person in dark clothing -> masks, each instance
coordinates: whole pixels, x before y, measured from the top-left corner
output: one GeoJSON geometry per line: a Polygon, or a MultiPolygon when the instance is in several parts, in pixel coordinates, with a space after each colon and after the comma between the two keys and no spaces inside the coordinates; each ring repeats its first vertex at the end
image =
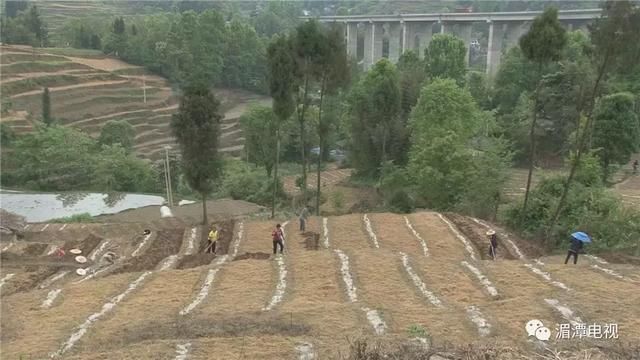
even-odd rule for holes
{"type": "Polygon", "coordinates": [[[567,264],[572,255],[574,259],[573,263],[577,265],[578,254],[582,251],[583,247],[583,242],[574,238],[571,239],[571,244],[566,258],[564,264],[567,264]]]}
{"type": "Polygon", "coordinates": [[[489,250],[489,255],[491,256],[492,260],[495,260],[497,255],[496,251],[498,246],[497,235],[495,231],[491,230],[489,230],[486,234],[489,238],[490,243],[489,250]]]}
{"type": "Polygon", "coordinates": [[[638,173],[639,161],[636,159],[633,163],[633,174],[637,174],[638,173]]]}
{"type": "Polygon", "coordinates": [[[279,245],[280,249],[280,253],[283,254],[284,246],[284,233],[282,229],[281,224],[277,224],[276,229],[272,232],[273,250],[273,254],[275,255],[277,251],[277,248],[279,245]]]}

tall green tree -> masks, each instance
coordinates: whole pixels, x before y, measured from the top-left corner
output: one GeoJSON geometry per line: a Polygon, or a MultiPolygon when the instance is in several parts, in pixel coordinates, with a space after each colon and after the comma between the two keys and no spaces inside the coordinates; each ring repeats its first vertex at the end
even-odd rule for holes
{"type": "Polygon", "coordinates": [[[310,104],[310,95],[314,86],[320,77],[319,64],[323,56],[325,43],[323,34],[317,21],[311,20],[298,26],[295,33],[292,38],[293,50],[297,65],[295,70],[297,90],[293,93],[296,101],[296,116],[299,126],[301,159],[302,165],[302,189],[303,201],[307,202],[307,140],[305,135],[306,119],[307,111],[310,104]]]}
{"type": "Polygon", "coordinates": [[[35,4],[30,6],[28,10],[25,14],[25,18],[26,24],[28,28],[35,36],[36,46],[43,47],[47,45],[48,35],[47,29],[45,23],[41,20],[40,14],[36,5],[35,4]]]}
{"type": "Polygon", "coordinates": [[[399,120],[396,125],[392,129],[394,139],[391,144],[391,155],[397,165],[405,165],[408,159],[409,141],[408,121],[410,113],[417,102],[422,88],[426,80],[427,75],[425,71],[425,65],[416,52],[409,50],[400,56],[397,66],[399,77],[399,82],[401,101],[399,120]]]}
{"type": "Polygon", "coordinates": [[[269,89],[272,100],[272,108],[278,120],[276,127],[276,150],[274,156],[275,158],[271,218],[273,218],[275,214],[277,191],[279,182],[278,171],[281,143],[281,130],[282,126],[289,118],[293,113],[295,106],[293,93],[297,91],[295,84],[296,78],[294,74],[296,67],[296,63],[293,54],[291,40],[285,35],[280,35],[275,38],[268,47],[267,53],[269,72],[269,89]]]}
{"type": "Polygon", "coordinates": [[[42,121],[48,126],[49,126],[53,123],[53,119],[51,115],[51,102],[49,88],[45,87],[43,91],[42,98],[42,121]]]}
{"type": "Polygon", "coordinates": [[[251,107],[248,112],[241,116],[240,121],[243,131],[243,135],[245,139],[245,149],[248,161],[264,167],[268,177],[271,178],[276,160],[275,154],[277,150],[277,131],[280,124],[279,120],[271,108],[262,106],[251,107]]]}
{"type": "Polygon", "coordinates": [[[603,167],[603,174],[604,180],[607,180],[610,172],[609,168],[611,164],[625,164],[629,162],[632,154],[636,153],[640,148],[640,120],[635,110],[635,100],[633,94],[627,93],[618,93],[602,97],[597,103],[594,116],[595,122],[593,136],[594,141],[593,146],[599,149],[599,154],[603,167]]]}
{"type": "Polygon", "coordinates": [[[352,155],[355,167],[360,174],[371,177],[380,175],[380,170],[385,161],[390,160],[387,156],[387,147],[394,124],[398,122],[401,102],[398,74],[395,66],[386,59],[381,59],[352,90],[349,101],[350,105],[350,111],[352,146],[352,155]]]}
{"type": "Polygon", "coordinates": [[[508,164],[505,146],[498,141],[483,135],[484,126],[493,122],[489,115],[479,109],[467,89],[459,87],[453,79],[437,79],[423,88],[419,101],[412,111],[410,119],[411,143],[407,172],[416,188],[418,195],[428,206],[439,209],[456,209],[461,207],[478,215],[493,215],[499,201],[499,194],[506,178],[501,172],[505,171],[508,164]]]}
{"type": "Polygon", "coordinates": [[[536,146],[535,135],[537,120],[539,109],[539,96],[542,80],[542,71],[544,66],[550,62],[559,60],[567,41],[565,30],[559,22],[557,9],[553,8],[547,8],[541,15],[535,18],[529,32],[520,38],[519,43],[525,57],[537,65],[538,84],[533,95],[533,102],[532,117],[529,135],[530,142],[529,161],[529,167],[523,207],[523,213],[526,213],[533,171],[535,164],[535,158],[536,146]]]}
{"type": "Polygon", "coordinates": [[[205,83],[197,82],[188,85],[180,99],[178,111],[172,116],[171,127],[181,150],[183,173],[190,187],[201,195],[203,210],[203,225],[208,224],[207,213],[207,195],[213,191],[215,182],[221,175],[221,160],[218,152],[219,124],[223,117],[220,111],[220,104],[205,83]]]}
{"type": "Polygon", "coordinates": [[[111,145],[118,144],[129,154],[133,149],[135,135],[135,131],[132,125],[126,121],[122,120],[123,121],[110,120],[102,127],[98,141],[102,145],[110,146],[111,145]]]}
{"type": "Polygon", "coordinates": [[[338,26],[332,26],[327,32],[324,37],[323,52],[318,62],[318,70],[320,74],[320,93],[318,111],[317,131],[319,147],[319,155],[317,161],[316,175],[317,179],[316,188],[316,214],[320,216],[321,178],[321,165],[327,138],[331,129],[332,124],[328,121],[332,118],[323,117],[323,107],[326,95],[333,95],[342,88],[347,85],[350,77],[349,70],[349,66],[342,28],[338,26]]]}
{"type": "Polygon", "coordinates": [[[431,79],[438,78],[450,78],[455,80],[457,84],[463,86],[465,82],[466,66],[465,60],[466,52],[466,46],[462,40],[450,34],[436,34],[432,39],[425,51],[425,56],[426,72],[431,79]]]}
{"type": "Polygon", "coordinates": [[[595,21],[590,29],[593,46],[592,59],[596,69],[592,88],[589,93],[589,97],[580,112],[580,119],[576,122],[584,125],[578,127],[576,135],[575,155],[572,160],[569,174],[564,184],[562,194],[553,213],[547,232],[549,234],[553,232],[565,203],[583,155],[588,149],[589,141],[594,124],[594,112],[596,97],[608,73],[622,64],[627,64],[637,62],[637,56],[640,52],[640,45],[637,40],[640,36],[640,27],[637,21],[640,17],[640,8],[629,1],[614,1],[610,0],[603,4],[603,15],[595,21]]]}

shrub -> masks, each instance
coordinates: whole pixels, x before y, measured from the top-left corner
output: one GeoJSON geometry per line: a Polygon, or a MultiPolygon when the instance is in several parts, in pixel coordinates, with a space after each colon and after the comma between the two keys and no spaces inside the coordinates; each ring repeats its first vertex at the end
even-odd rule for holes
{"type": "MultiPolygon", "coordinates": [[[[273,180],[267,176],[264,172],[238,161],[226,161],[224,165],[224,173],[221,185],[217,195],[220,196],[227,196],[237,200],[243,200],[253,202],[261,205],[270,206],[271,204],[273,192],[273,180]]],[[[287,199],[282,182],[280,181],[277,186],[277,200],[281,202],[287,199]]]]}
{"type": "MultiPolygon", "coordinates": [[[[594,243],[589,247],[593,249],[612,248],[628,248],[634,245],[640,237],[640,212],[631,208],[625,208],[619,199],[602,184],[602,171],[595,156],[588,155],[583,159],[567,197],[566,204],[560,214],[557,226],[549,232],[549,243],[558,246],[564,246],[571,233],[578,230],[588,232],[594,239],[594,243]]],[[[521,203],[515,204],[506,210],[506,223],[512,228],[520,231],[523,235],[531,237],[544,237],[543,231],[548,225],[562,193],[566,178],[562,176],[555,176],[542,180],[532,191],[530,195],[530,204],[526,213],[522,213],[521,203]]]]}
{"type": "Polygon", "coordinates": [[[49,222],[54,223],[89,223],[96,222],[96,221],[93,217],[93,216],[88,213],[83,213],[79,214],[75,214],[71,216],[61,218],[57,218],[49,221],[49,222]]]}
{"type": "Polygon", "coordinates": [[[341,212],[343,210],[344,204],[344,194],[343,192],[338,190],[333,192],[330,197],[332,206],[337,212],[341,212]]]}

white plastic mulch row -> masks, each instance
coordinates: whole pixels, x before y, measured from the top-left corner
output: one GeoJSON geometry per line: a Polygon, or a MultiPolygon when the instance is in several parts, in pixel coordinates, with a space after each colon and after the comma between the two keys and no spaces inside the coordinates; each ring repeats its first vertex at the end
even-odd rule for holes
{"type": "Polygon", "coordinates": [[[531,264],[523,264],[533,272],[541,277],[551,284],[561,289],[568,291],[571,289],[563,283],[558,281],[553,280],[548,272],[545,272],[536,267],[531,264]]]}
{"type": "Polygon", "coordinates": [[[297,345],[295,348],[298,353],[298,360],[312,360],[316,359],[316,354],[314,350],[313,344],[307,342],[297,345]]]}
{"type": "Polygon", "coordinates": [[[166,259],[163,260],[159,267],[159,271],[164,271],[170,269],[177,264],[178,258],[180,257],[176,254],[168,256],[166,259]]]}
{"type": "Polygon", "coordinates": [[[50,286],[57,281],[63,278],[71,272],[67,270],[58,273],[50,278],[43,281],[39,286],[40,289],[44,289],[50,286]]]}
{"type": "Polygon", "coordinates": [[[601,258],[594,255],[589,254],[585,254],[586,257],[591,259],[599,263],[604,265],[609,263],[607,261],[601,258]]]}
{"type": "Polygon", "coordinates": [[[56,358],[61,356],[72,348],[86,333],[91,326],[102,317],[115,308],[117,304],[123,300],[140,285],[141,285],[148,276],[152,274],[150,270],[140,275],[136,280],[129,284],[128,288],[122,293],[112,298],[109,302],[105,303],[100,311],[91,315],[74,331],[66,342],[64,342],[60,349],[55,353],[51,355],[52,358],[56,358]]]}
{"type": "Polygon", "coordinates": [[[476,267],[466,261],[462,261],[461,264],[470,270],[477,278],[490,296],[494,297],[498,297],[498,292],[489,279],[476,267]]]}
{"type": "Polygon", "coordinates": [[[637,282],[633,280],[622,275],[611,269],[602,267],[596,264],[592,264],[591,267],[595,269],[617,278],[621,280],[632,282],[637,282]]]}
{"type": "MultiPolygon", "coordinates": [[[[501,233],[501,235],[512,248],[520,260],[521,259],[525,259],[524,255],[517,245],[509,238],[507,234],[501,233]]],[[[491,226],[480,220],[475,218],[472,218],[473,221],[482,226],[488,229],[492,229],[491,226]]]]}
{"type": "Polygon", "coordinates": [[[439,213],[437,214],[439,218],[448,225],[449,228],[454,234],[463,244],[471,259],[476,260],[477,260],[476,254],[474,249],[470,242],[460,233],[452,223],[439,213]]]}
{"type": "Polygon", "coordinates": [[[192,255],[195,249],[195,242],[197,234],[197,230],[194,226],[191,230],[190,236],[188,240],[186,249],[184,253],[185,253],[185,255],[192,255]]]}
{"type": "MultiPolygon", "coordinates": [[[[338,249],[334,249],[341,262],[341,269],[340,269],[350,302],[354,303],[358,301],[357,296],[357,289],[350,271],[349,260],[348,256],[342,251],[338,249]]],[[[384,334],[387,328],[386,324],[382,319],[378,311],[364,306],[360,308],[366,315],[376,334],[380,335],[384,334]]]]}
{"type": "Polygon", "coordinates": [[[325,216],[323,219],[323,227],[324,243],[324,247],[328,249],[329,247],[329,237],[328,220],[325,216]]]}
{"type": "Polygon", "coordinates": [[[415,272],[411,266],[409,262],[409,258],[407,254],[401,252],[400,254],[401,256],[403,265],[410,278],[411,278],[414,284],[422,294],[429,302],[435,306],[439,307],[443,307],[443,305],[439,298],[427,288],[425,284],[419,276],[415,272]]]}
{"type": "Polygon", "coordinates": [[[63,224],[58,231],[62,231],[66,228],[68,224],[63,224]]]}
{"type": "Polygon", "coordinates": [[[216,274],[219,270],[219,267],[214,269],[209,269],[203,285],[195,299],[179,312],[180,315],[186,315],[198,306],[208,295],[212,283],[213,283],[216,274]]]}
{"type": "Polygon", "coordinates": [[[135,249],[131,255],[132,257],[136,257],[140,252],[149,239],[151,237],[152,233],[148,233],[150,234],[145,235],[143,239],[136,249],[135,249]]]}
{"type": "Polygon", "coordinates": [[[90,260],[95,261],[98,256],[102,255],[102,254],[106,249],[110,242],[110,240],[105,240],[100,243],[100,244],[95,250],[91,252],[92,253],[88,256],[90,260]]]}
{"type": "Polygon", "coordinates": [[[11,243],[10,243],[4,247],[2,248],[0,252],[4,252],[6,251],[15,245],[12,241],[11,243]]]}
{"type": "Polygon", "coordinates": [[[5,283],[5,282],[15,276],[15,274],[11,273],[8,274],[4,276],[5,277],[0,278],[0,289],[5,283]]]}
{"type": "Polygon", "coordinates": [[[379,248],[379,244],[375,232],[374,232],[369,218],[368,218],[367,214],[363,214],[363,220],[365,224],[366,229],[371,240],[372,241],[375,248],[379,248]]]}
{"type": "Polygon", "coordinates": [[[46,230],[49,226],[51,224],[45,224],[45,226],[40,230],[41,232],[46,230]]]}
{"type": "Polygon", "coordinates": [[[560,304],[559,300],[553,299],[545,299],[546,303],[560,313],[563,318],[567,320],[570,324],[574,326],[583,323],[582,319],[574,314],[574,313],[568,306],[560,304]]]}
{"type": "MultiPolygon", "coordinates": [[[[278,273],[278,280],[275,291],[271,299],[267,305],[261,310],[268,311],[272,310],[275,306],[281,302],[285,294],[287,283],[286,279],[287,277],[287,273],[286,264],[282,255],[276,257],[276,262],[278,273]]],[[[282,229],[285,239],[286,237],[285,229],[289,221],[282,223],[282,229]]]]}
{"type": "Polygon", "coordinates": [[[404,216],[405,221],[406,225],[413,234],[416,239],[420,242],[423,252],[424,256],[428,256],[429,255],[427,246],[426,242],[421,236],[414,228],[411,223],[408,217],[404,216]]]}
{"type": "Polygon", "coordinates": [[[191,347],[191,343],[186,342],[188,343],[177,344],[176,347],[176,355],[174,359],[177,360],[185,360],[188,358],[188,354],[191,347]]]}
{"type": "Polygon", "coordinates": [[[60,293],[61,293],[62,289],[56,289],[49,291],[45,299],[41,305],[42,310],[43,309],[47,309],[51,307],[53,303],[60,293]]]}
{"type": "Polygon", "coordinates": [[[467,314],[471,321],[475,324],[478,329],[479,335],[483,337],[488,336],[491,332],[491,324],[485,319],[483,314],[482,314],[477,306],[471,305],[466,308],[467,314]]]}
{"type": "Polygon", "coordinates": [[[208,270],[207,275],[201,288],[194,300],[182,309],[179,313],[181,315],[186,315],[192,311],[205,300],[208,295],[216,274],[220,270],[220,266],[224,264],[227,260],[232,259],[236,256],[244,231],[244,223],[240,222],[238,231],[231,256],[225,255],[217,258],[213,264],[214,268],[208,270]]]}

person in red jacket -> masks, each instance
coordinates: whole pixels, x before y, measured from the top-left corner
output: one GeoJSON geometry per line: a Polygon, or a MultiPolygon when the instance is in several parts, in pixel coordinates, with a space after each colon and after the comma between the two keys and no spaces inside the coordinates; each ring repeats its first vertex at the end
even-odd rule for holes
{"type": "Polygon", "coordinates": [[[272,232],[273,250],[273,254],[275,255],[277,251],[277,248],[279,245],[280,249],[280,253],[283,254],[284,248],[284,232],[283,232],[281,224],[277,224],[276,229],[272,232]]]}

